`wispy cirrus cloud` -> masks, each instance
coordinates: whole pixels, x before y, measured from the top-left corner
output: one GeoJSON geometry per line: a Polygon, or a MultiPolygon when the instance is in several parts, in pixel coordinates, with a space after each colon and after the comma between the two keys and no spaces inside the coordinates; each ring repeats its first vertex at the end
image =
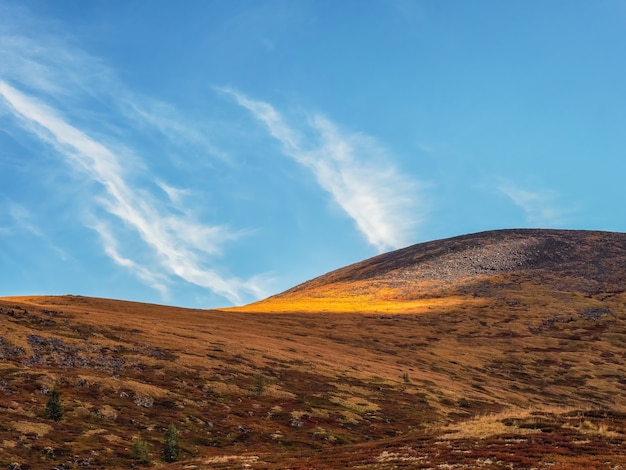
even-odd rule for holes
{"type": "Polygon", "coordinates": [[[295,124],[289,122],[269,103],[252,99],[231,88],[218,89],[233,97],[239,105],[249,110],[255,118],[266,126],[270,134],[282,144],[283,152],[311,171],[317,179],[318,184],[332,196],[334,200],[354,221],[358,229],[366,238],[368,242],[380,251],[402,247],[411,243],[426,208],[420,204],[418,183],[402,175],[394,168],[391,156],[376,140],[363,134],[347,134],[322,115],[314,114],[308,118],[305,131],[313,131],[316,140],[304,138],[305,133],[298,130],[295,124]]]}
{"type": "MultiPolygon", "coordinates": [[[[104,191],[97,200],[100,206],[135,232],[152,251],[164,272],[209,289],[235,303],[241,303],[241,294],[245,292],[257,295],[261,289],[255,282],[223,277],[206,265],[209,255],[220,254],[222,243],[237,237],[236,233],[223,226],[207,226],[177,212],[163,212],[155,198],[147,191],[133,188],[118,154],[108,146],[65,121],[59,113],[39,100],[23,93],[5,82],[0,81],[0,95],[23,127],[57,150],[71,166],[101,185],[104,191]]],[[[160,291],[164,293],[166,282],[164,276],[151,274],[150,269],[120,254],[118,241],[107,223],[102,220],[92,226],[100,235],[105,247],[105,251],[116,263],[129,269],[141,279],[160,291]]],[[[169,194],[176,194],[175,188],[165,185],[169,194]]]]}
{"type": "Polygon", "coordinates": [[[182,202],[187,191],[160,177],[157,183],[144,174],[148,163],[143,154],[146,150],[119,144],[126,130],[123,123],[150,135],[159,134],[174,147],[174,152],[165,152],[164,157],[182,151],[226,160],[229,156],[214,145],[201,130],[192,125],[170,105],[130,92],[106,64],[77,47],[51,22],[41,23],[20,6],[0,4],[0,115],[62,155],[70,168],[86,176],[101,189],[94,194],[83,194],[92,214],[82,223],[99,233],[105,254],[117,264],[127,269],[143,282],[165,294],[174,277],[208,289],[238,304],[250,295],[255,299],[265,294],[262,278],[256,277],[246,280],[222,275],[212,267],[214,257],[220,255],[224,244],[240,236],[241,232],[220,224],[200,222],[182,202]],[[143,243],[139,249],[128,243],[130,232],[143,243]],[[165,192],[171,204],[161,204],[160,197],[165,192]]]}
{"type": "Polygon", "coordinates": [[[547,190],[538,190],[532,191],[518,186],[508,181],[503,181],[497,187],[498,191],[507,196],[512,202],[523,210],[528,223],[534,226],[547,227],[556,227],[566,225],[566,218],[572,211],[559,205],[558,202],[558,195],[555,191],[547,190]]]}
{"type": "Polygon", "coordinates": [[[116,237],[112,235],[111,231],[109,226],[101,221],[96,221],[92,227],[100,236],[105,249],[105,253],[117,264],[126,268],[145,283],[160,292],[162,296],[166,296],[168,292],[168,278],[163,274],[145,267],[121,254],[118,241],[116,237]]]}
{"type": "Polygon", "coordinates": [[[108,89],[112,93],[119,91],[119,84],[115,79],[111,70],[96,58],[73,46],[62,26],[50,21],[42,21],[30,15],[27,8],[16,3],[3,2],[0,6],[0,75],[5,80],[11,80],[30,90],[44,93],[50,96],[60,97],[73,102],[78,94],[99,95],[103,89],[108,89]]]}
{"type": "Polygon", "coordinates": [[[159,133],[172,143],[186,149],[193,147],[221,160],[228,160],[230,155],[207,138],[205,130],[194,125],[168,103],[134,93],[128,89],[116,75],[115,71],[100,60],[71,43],[66,34],[55,31],[50,22],[42,23],[27,14],[25,10],[17,6],[0,5],[0,77],[8,83],[19,84],[23,90],[46,97],[63,111],[63,107],[76,109],[77,104],[90,100],[90,108],[110,108],[139,130],[159,133]],[[24,30],[37,31],[32,35],[24,35],[24,30]],[[13,21],[2,21],[2,14],[13,21]]]}

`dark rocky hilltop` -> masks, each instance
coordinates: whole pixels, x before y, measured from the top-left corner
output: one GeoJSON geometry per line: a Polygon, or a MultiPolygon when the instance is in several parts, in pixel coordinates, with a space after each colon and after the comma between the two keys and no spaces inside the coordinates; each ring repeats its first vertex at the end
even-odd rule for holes
{"type": "Polygon", "coordinates": [[[509,229],[477,233],[422,243],[380,255],[336,270],[299,285],[269,300],[286,302],[308,297],[327,296],[330,303],[333,297],[374,294],[377,290],[386,289],[386,298],[391,300],[393,291],[397,300],[437,297],[453,294],[479,296],[502,295],[503,290],[525,284],[560,292],[578,292],[591,295],[601,293],[622,293],[626,287],[626,233],[594,231],[534,229],[509,229]]]}

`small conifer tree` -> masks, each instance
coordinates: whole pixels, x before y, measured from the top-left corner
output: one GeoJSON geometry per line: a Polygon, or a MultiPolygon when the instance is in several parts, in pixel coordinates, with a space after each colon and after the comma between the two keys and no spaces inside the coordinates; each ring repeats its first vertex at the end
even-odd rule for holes
{"type": "Polygon", "coordinates": [[[149,443],[139,437],[133,442],[131,449],[131,454],[132,458],[138,461],[143,464],[147,464],[150,462],[149,453],[149,443]]]}
{"type": "Polygon", "coordinates": [[[63,412],[60,397],[60,392],[55,388],[50,394],[50,396],[46,405],[46,417],[55,421],[60,421],[63,415],[63,412]]]}
{"type": "Polygon", "coordinates": [[[165,439],[163,453],[163,458],[165,462],[174,462],[178,460],[179,452],[179,443],[178,430],[174,424],[170,424],[167,429],[165,435],[165,439]]]}

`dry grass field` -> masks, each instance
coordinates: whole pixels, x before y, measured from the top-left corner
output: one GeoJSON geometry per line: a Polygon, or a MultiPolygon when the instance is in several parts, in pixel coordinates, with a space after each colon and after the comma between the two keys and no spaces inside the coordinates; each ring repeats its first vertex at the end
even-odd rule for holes
{"type": "Polygon", "coordinates": [[[484,233],[426,243],[373,258],[325,275],[272,298],[244,307],[220,310],[195,310],[77,296],[0,298],[0,468],[24,469],[81,468],[262,469],[533,468],[537,469],[626,468],[626,377],[626,235],[597,232],[513,230],[484,233]],[[163,463],[164,434],[171,423],[178,427],[180,442],[179,462],[163,463]],[[58,422],[45,416],[52,389],[60,392],[63,416],[58,422]],[[144,462],[132,450],[138,438],[148,446],[144,462]]]}

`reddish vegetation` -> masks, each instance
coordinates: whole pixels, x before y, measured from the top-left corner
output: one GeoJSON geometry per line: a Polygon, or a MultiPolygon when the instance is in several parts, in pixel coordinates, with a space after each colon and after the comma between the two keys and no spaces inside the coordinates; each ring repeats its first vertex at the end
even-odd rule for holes
{"type": "Polygon", "coordinates": [[[626,235],[600,232],[516,230],[484,233],[421,244],[358,263],[316,279],[260,303],[223,311],[203,311],[74,296],[0,299],[0,468],[128,468],[142,463],[132,455],[131,445],[138,437],[148,443],[152,464],[170,468],[307,468],[619,468],[625,464],[626,414],[623,372],[626,361],[626,235]],[[181,462],[165,465],[160,457],[165,429],[173,422],[180,432],[181,462]],[[58,422],[45,417],[46,403],[54,387],[61,393],[64,416],[58,422]]]}

